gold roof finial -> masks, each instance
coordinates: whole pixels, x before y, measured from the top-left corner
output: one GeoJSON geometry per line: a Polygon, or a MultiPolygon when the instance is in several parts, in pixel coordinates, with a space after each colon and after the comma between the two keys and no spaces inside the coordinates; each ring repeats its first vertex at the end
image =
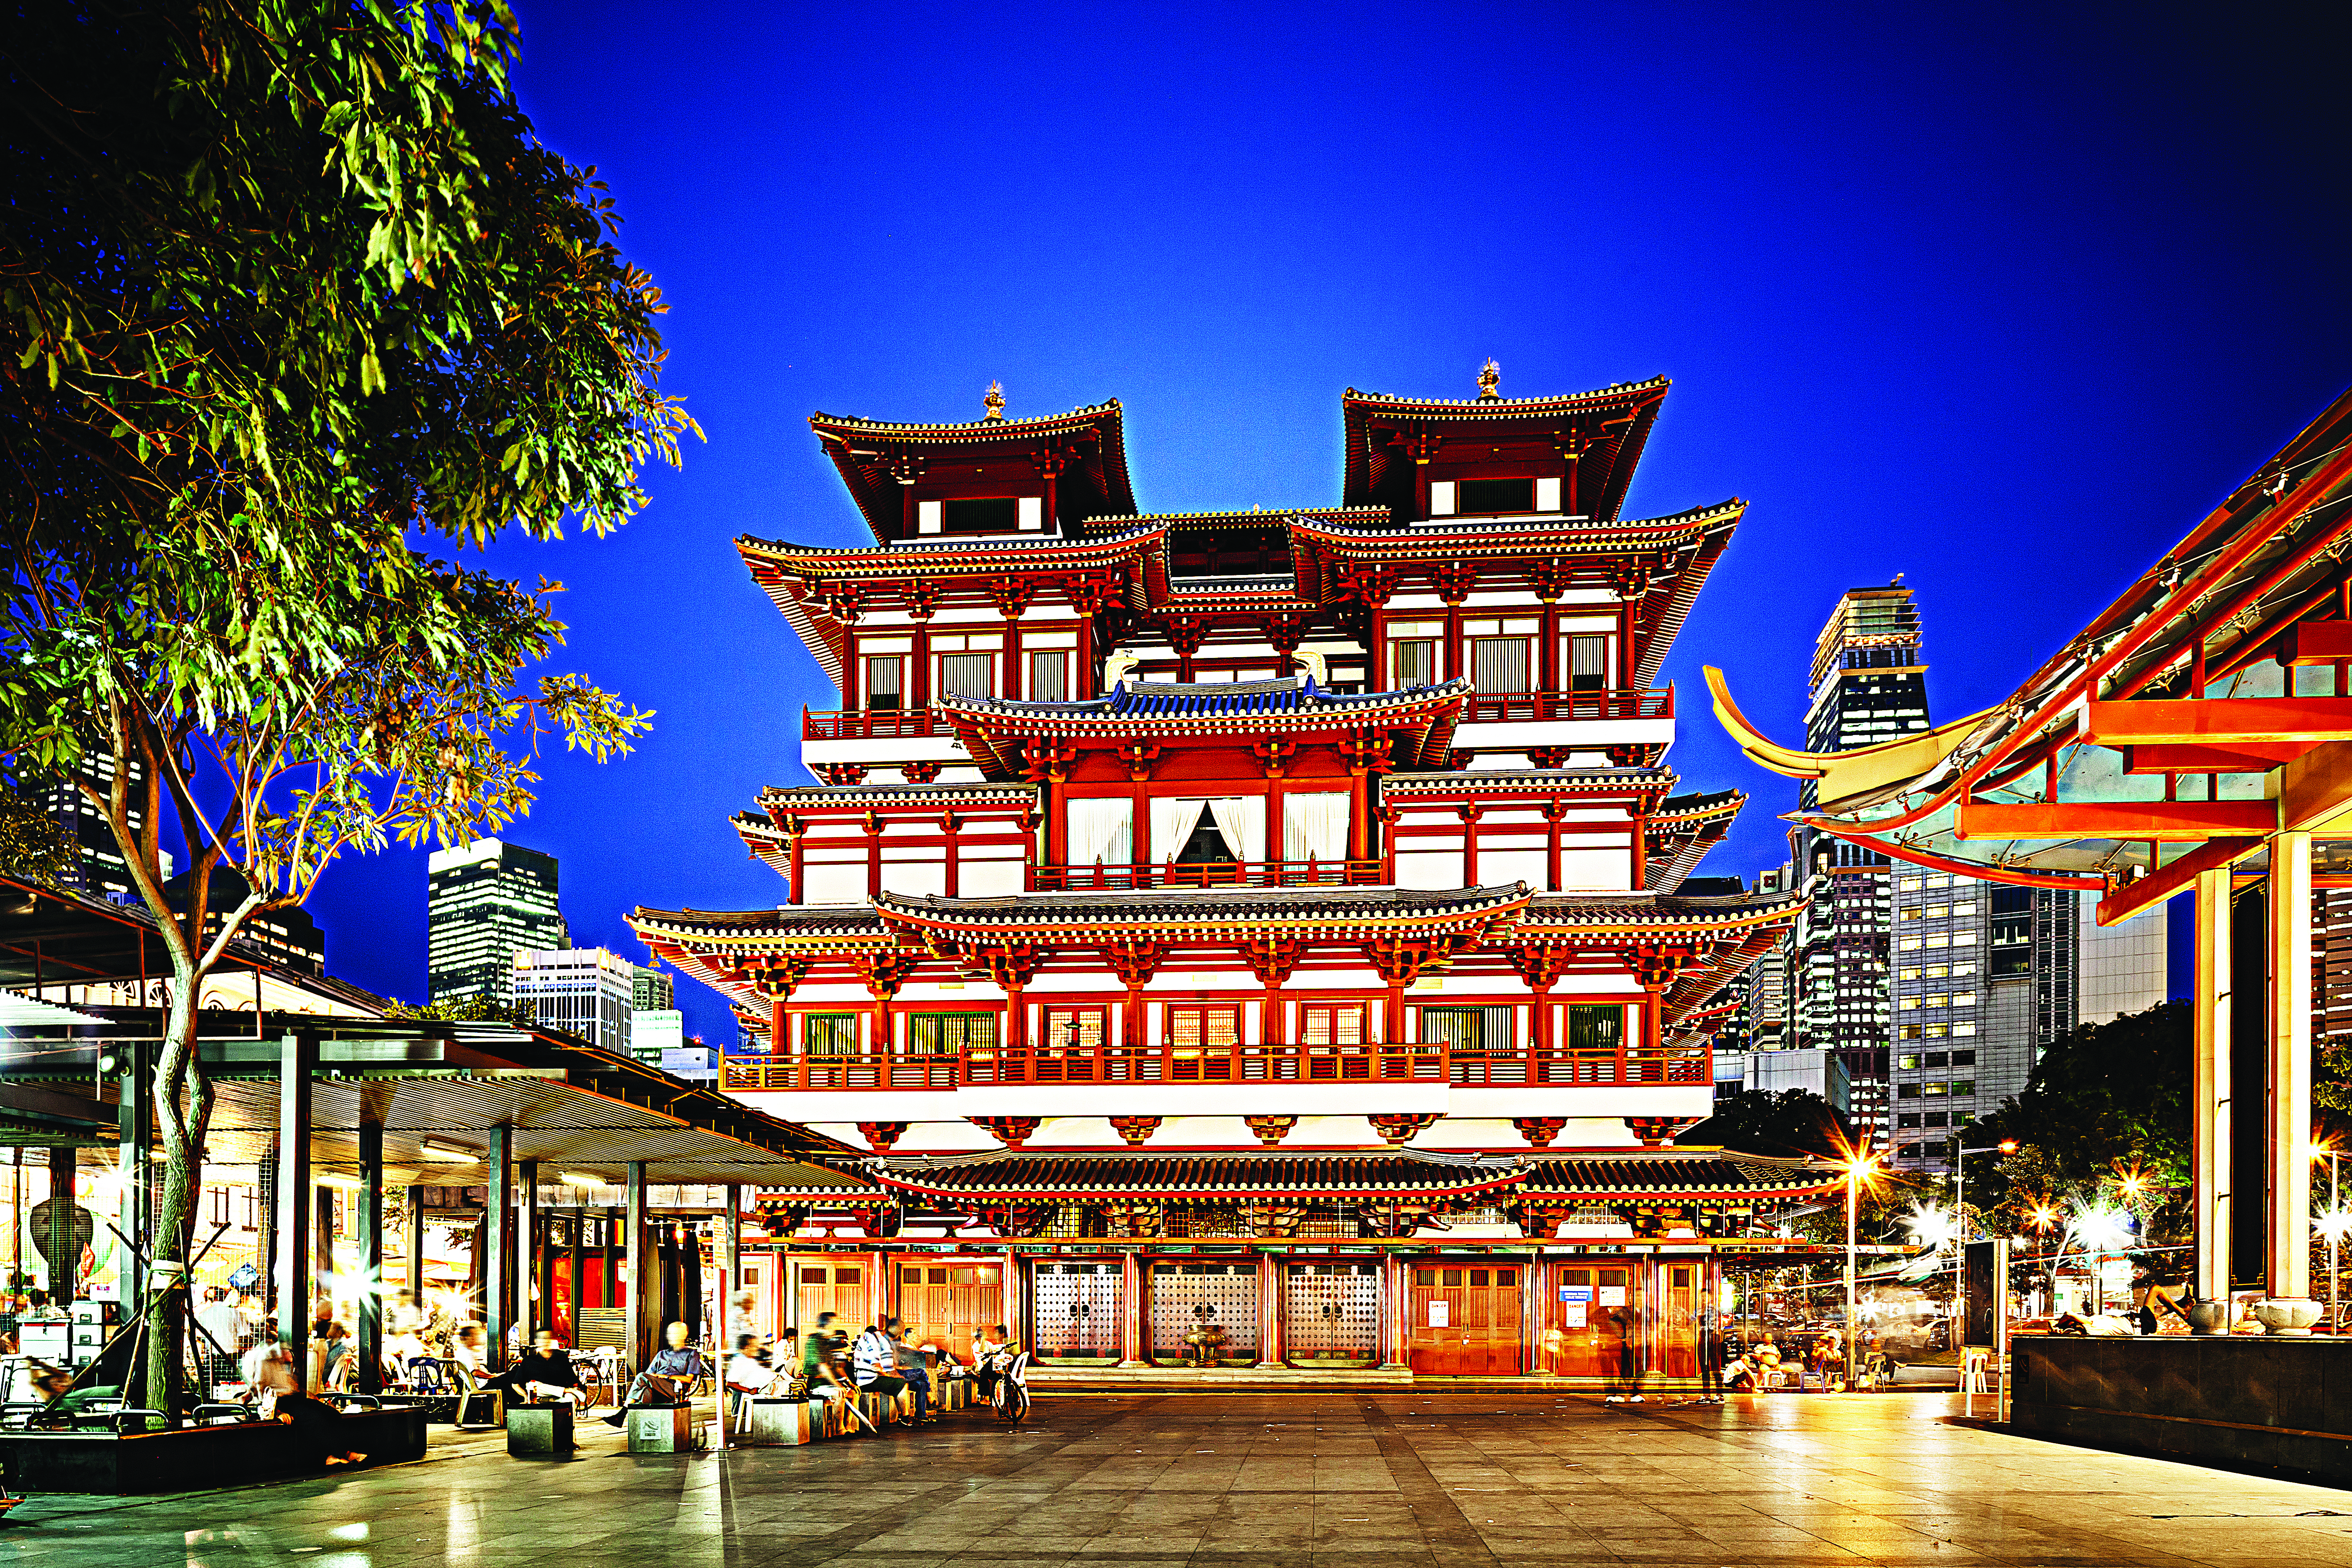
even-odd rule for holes
{"type": "Polygon", "coordinates": [[[983,422],[1002,422],[1003,418],[1004,398],[1000,382],[992,380],[983,397],[984,414],[983,422]]]}
{"type": "Polygon", "coordinates": [[[1497,401],[1501,399],[1498,389],[1500,371],[1496,361],[1490,356],[1480,370],[1477,376],[1480,401],[1497,401]]]}

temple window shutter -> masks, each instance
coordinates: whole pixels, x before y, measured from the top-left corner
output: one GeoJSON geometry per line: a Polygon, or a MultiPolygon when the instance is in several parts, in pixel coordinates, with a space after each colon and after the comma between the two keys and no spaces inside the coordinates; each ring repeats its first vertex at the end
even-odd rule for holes
{"type": "Polygon", "coordinates": [[[1429,485],[1430,500],[1430,512],[1433,517],[1453,515],[1455,510],[1455,485],[1454,481],[1433,481],[1429,485]]]}
{"type": "Polygon", "coordinates": [[[1025,696],[1030,700],[1058,702],[1068,700],[1068,655],[1059,652],[1031,652],[1028,656],[1028,679],[1025,696]]]}
{"type": "Polygon", "coordinates": [[[1607,637],[1599,636],[1578,636],[1570,638],[1571,657],[1570,691],[1575,692],[1600,692],[1607,688],[1607,637]]]}
{"type": "Polygon", "coordinates": [[[1538,477],[1535,487],[1535,510],[1538,511],[1558,512],[1561,508],[1562,486],[1561,479],[1555,477],[1538,477]]]}
{"type": "Polygon", "coordinates": [[[1482,637],[1474,642],[1474,674],[1476,691],[1486,694],[1524,693],[1529,690],[1529,640],[1523,637],[1482,637]]]}
{"type": "Polygon", "coordinates": [[[1623,1037],[1624,1009],[1619,1005],[1572,1005],[1568,1007],[1568,1042],[1572,1049],[1613,1052],[1621,1048],[1623,1037]]]}
{"type": "Polygon", "coordinates": [[[1392,689],[1403,690],[1433,684],[1435,677],[1435,642],[1417,639],[1397,642],[1392,645],[1393,679],[1392,689]]]}
{"type": "Polygon", "coordinates": [[[955,654],[940,656],[939,661],[940,688],[944,694],[971,699],[983,699],[993,695],[993,674],[994,656],[988,654],[955,654]]]}
{"type": "Polygon", "coordinates": [[[803,1054],[810,1057],[838,1057],[856,1054],[857,1016],[854,1014],[808,1014],[803,1016],[803,1054]]]}
{"type": "Polygon", "coordinates": [[[937,500],[917,501],[918,532],[925,534],[937,534],[943,531],[943,503],[937,500]]]}
{"type": "Polygon", "coordinates": [[[903,708],[903,658],[897,657],[868,658],[865,664],[866,686],[863,707],[867,710],[896,711],[903,708]]]}

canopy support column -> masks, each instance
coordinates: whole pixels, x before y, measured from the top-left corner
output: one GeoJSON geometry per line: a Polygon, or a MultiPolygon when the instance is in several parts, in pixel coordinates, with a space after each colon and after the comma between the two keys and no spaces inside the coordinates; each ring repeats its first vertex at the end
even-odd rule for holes
{"type": "Polygon", "coordinates": [[[280,1047],[278,1182],[275,1217],[277,1223],[278,1309],[280,1340],[290,1352],[295,1386],[306,1388],[312,1281],[312,1230],[315,1210],[311,1192],[312,1079],[319,1055],[316,1037],[294,1033],[282,1037],[280,1047]]]}
{"type": "Polygon", "coordinates": [[[642,1161],[627,1163],[625,1181],[626,1207],[625,1234],[627,1288],[628,1360],[632,1372],[642,1369],[661,1344],[660,1302],[654,1243],[648,1222],[647,1165],[642,1161]]]}
{"type": "Polygon", "coordinates": [[[522,1342],[528,1345],[539,1329],[547,1325],[546,1300],[537,1289],[542,1275],[543,1237],[538,1212],[539,1163],[535,1160],[516,1161],[516,1279],[518,1294],[517,1321],[520,1324],[522,1342]]]}
{"type": "MultiPolygon", "coordinates": [[[[2310,1302],[2311,1057],[2310,834],[2282,831],[2272,837],[2270,849],[2271,997],[2266,1109],[2269,1126],[2269,1217],[2265,1268],[2266,1292],[2272,1302],[2310,1302]]],[[[2283,1324],[2265,1314],[2265,1325],[2277,1333],[2283,1324]]]]}
{"type": "Polygon", "coordinates": [[[47,1269],[47,1292],[53,1304],[61,1309],[74,1300],[79,1247],[77,1240],[77,1151],[73,1146],[60,1145],[49,1149],[49,1232],[42,1246],[47,1269]]]}
{"type": "Polygon", "coordinates": [[[740,1279],[740,1186],[730,1184],[724,1187],[725,1211],[719,1223],[714,1248],[718,1274],[716,1295],[718,1339],[715,1361],[719,1369],[715,1447],[726,1447],[730,1427],[726,1375],[737,1335],[744,1331],[744,1324],[738,1319],[734,1300],[740,1279]]]}
{"type": "Polygon", "coordinates": [[[1120,1366],[1129,1368],[1144,1366],[1143,1281],[1140,1260],[1137,1253],[1130,1249],[1121,1253],[1122,1278],[1120,1294],[1120,1366]]]}
{"type": "Polygon", "coordinates": [[[483,1253],[488,1282],[485,1310],[488,1366],[494,1373],[504,1369],[509,1331],[515,1322],[513,1152],[513,1128],[502,1123],[490,1128],[486,1160],[486,1201],[482,1223],[485,1228],[483,1253]]]}
{"type": "Polygon", "coordinates": [[[381,1121],[363,1114],[356,1131],[360,1186],[352,1195],[358,1281],[355,1296],[356,1372],[355,1389],[361,1393],[373,1394],[382,1393],[383,1304],[384,1184],[383,1128],[381,1121]]]}
{"type": "Polygon", "coordinates": [[[417,1315],[411,1328],[422,1323],[428,1314],[425,1279],[424,1215],[425,1188],[421,1184],[411,1184],[406,1188],[407,1205],[403,1241],[406,1268],[406,1289],[417,1315]]]}
{"type": "Polygon", "coordinates": [[[2226,1301],[2229,1296],[2232,1216],[2231,1183],[2231,1018],[2233,982],[2231,962],[2231,871],[2227,868],[2199,874],[2196,882],[2195,935],[2194,1053],[2191,1121],[2196,1253],[2193,1289],[2199,1301],[2226,1301]]]}

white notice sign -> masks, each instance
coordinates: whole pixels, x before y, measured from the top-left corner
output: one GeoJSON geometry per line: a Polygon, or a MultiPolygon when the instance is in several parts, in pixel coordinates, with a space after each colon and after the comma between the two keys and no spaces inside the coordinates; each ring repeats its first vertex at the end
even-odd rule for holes
{"type": "Polygon", "coordinates": [[[1444,1300],[1439,1299],[1428,1301],[1428,1326],[1433,1328],[1445,1328],[1450,1326],[1450,1303],[1444,1300]]]}
{"type": "Polygon", "coordinates": [[[1599,1304],[1605,1307],[1622,1307],[1627,1304],[1627,1288],[1623,1286],[1601,1286],[1599,1289],[1599,1304]]]}
{"type": "Polygon", "coordinates": [[[1588,1305],[1582,1301],[1573,1301],[1564,1304],[1565,1327],[1571,1329],[1582,1329],[1588,1327],[1588,1305]]]}

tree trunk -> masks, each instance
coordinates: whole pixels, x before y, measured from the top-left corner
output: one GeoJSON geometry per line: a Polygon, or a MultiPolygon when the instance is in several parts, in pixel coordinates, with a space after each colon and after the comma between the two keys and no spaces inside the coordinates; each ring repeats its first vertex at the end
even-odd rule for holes
{"type": "Polygon", "coordinates": [[[145,1390],[152,1407],[163,1411],[170,1426],[178,1426],[184,1412],[180,1355],[187,1299],[187,1246],[202,1178],[204,1110],[210,1096],[201,1081],[194,1108],[184,1103],[183,1091],[189,1079],[195,1053],[197,976],[184,969],[175,957],[173,995],[155,1068],[152,1097],[165,1160],[163,1194],[154,1216],[146,1319],[145,1390]]]}

